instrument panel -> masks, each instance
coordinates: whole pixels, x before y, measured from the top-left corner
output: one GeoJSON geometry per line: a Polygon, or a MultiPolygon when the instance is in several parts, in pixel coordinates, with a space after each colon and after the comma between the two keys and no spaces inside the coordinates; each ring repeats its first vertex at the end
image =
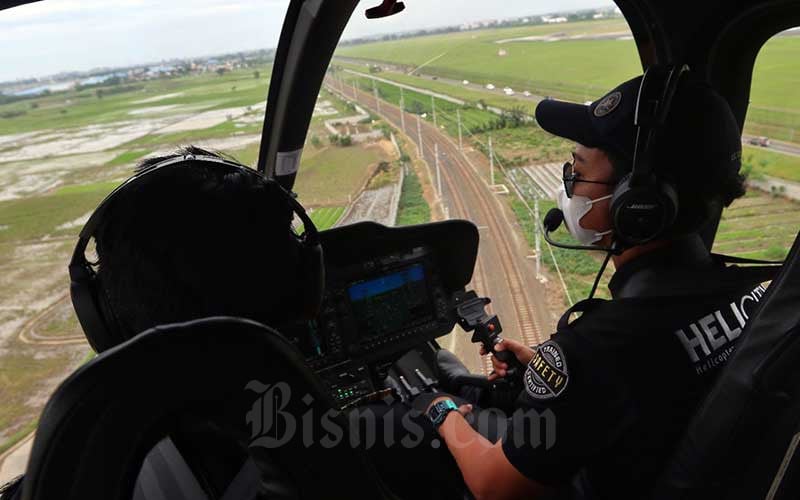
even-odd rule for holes
{"type": "Polygon", "coordinates": [[[452,331],[456,323],[456,315],[451,303],[452,294],[469,282],[477,250],[477,231],[471,223],[464,221],[448,221],[409,228],[387,228],[374,223],[362,223],[321,233],[326,265],[326,289],[320,314],[314,321],[282,327],[282,331],[304,354],[307,364],[328,385],[331,395],[342,406],[376,390],[393,362],[409,350],[452,331]],[[461,237],[462,250],[459,257],[452,255],[452,246],[444,244],[441,238],[454,236],[454,229],[461,237]]]}

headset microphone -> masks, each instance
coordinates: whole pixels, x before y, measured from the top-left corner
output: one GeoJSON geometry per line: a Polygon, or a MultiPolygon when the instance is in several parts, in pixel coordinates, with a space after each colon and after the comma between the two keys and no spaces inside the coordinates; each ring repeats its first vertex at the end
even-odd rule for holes
{"type": "Polygon", "coordinates": [[[559,208],[552,208],[547,213],[543,221],[543,234],[546,241],[550,244],[554,246],[567,249],[584,250],[590,250],[607,252],[619,255],[623,249],[614,244],[608,247],[591,245],[575,245],[557,242],[550,238],[549,233],[557,230],[564,220],[564,214],[559,208]]]}

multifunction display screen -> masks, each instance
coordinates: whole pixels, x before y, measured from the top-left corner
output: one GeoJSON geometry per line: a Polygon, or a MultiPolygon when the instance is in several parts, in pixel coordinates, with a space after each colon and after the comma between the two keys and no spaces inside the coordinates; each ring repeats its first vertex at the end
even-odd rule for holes
{"type": "Polygon", "coordinates": [[[360,336],[365,337],[388,335],[434,319],[434,311],[426,284],[424,268],[422,264],[415,264],[380,277],[351,285],[348,289],[348,294],[360,336]]]}

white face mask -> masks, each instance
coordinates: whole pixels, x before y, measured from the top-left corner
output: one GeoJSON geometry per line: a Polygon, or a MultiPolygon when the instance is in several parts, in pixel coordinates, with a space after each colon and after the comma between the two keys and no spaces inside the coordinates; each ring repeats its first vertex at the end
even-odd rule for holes
{"type": "Polygon", "coordinates": [[[603,236],[612,232],[611,230],[600,232],[583,228],[580,224],[580,219],[588,213],[592,208],[594,203],[611,198],[614,194],[611,194],[592,200],[587,197],[573,194],[572,198],[568,198],[563,185],[559,188],[557,201],[559,209],[564,213],[564,220],[571,235],[582,245],[590,245],[600,240],[603,236]]]}

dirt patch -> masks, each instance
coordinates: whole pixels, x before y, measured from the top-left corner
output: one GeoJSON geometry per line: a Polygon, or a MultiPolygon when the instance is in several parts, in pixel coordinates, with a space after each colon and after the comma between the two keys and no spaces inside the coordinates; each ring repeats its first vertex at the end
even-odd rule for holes
{"type": "Polygon", "coordinates": [[[192,116],[159,130],[160,134],[189,131],[210,128],[225,122],[225,121],[235,119],[247,113],[252,109],[256,109],[263,108],[267,102],[261,102],[245,107],[229,108],[207,111],[192,116]]]}
{"type": "Polygon", "coordinates": [[[178,107],[178,105],[163,105],[161,106],[154,106],[142,108],[134,110],[128,112],[129,115],[135,115],[152,114],[161,113],[167,111],[172,110],[178,107]]]}
{"type": "Polygon", "coordinates": [[[132,102],[132,104],[146,104],[156,102],[167,99],[178,97],[184,94],[182,91],[177,93],[173,93],[160,95],[132,102]]]}

